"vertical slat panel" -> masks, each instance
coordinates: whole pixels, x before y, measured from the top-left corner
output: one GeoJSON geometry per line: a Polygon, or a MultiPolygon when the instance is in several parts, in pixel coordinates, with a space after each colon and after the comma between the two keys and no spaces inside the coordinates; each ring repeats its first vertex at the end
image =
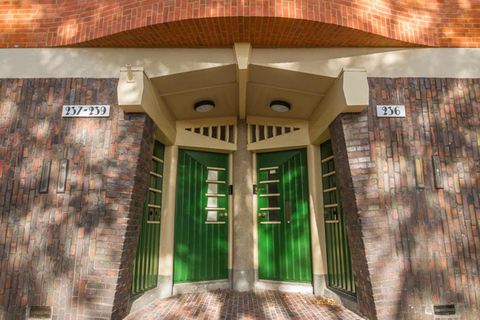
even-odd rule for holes
{"type": "MultiPolygon", "coordinates": [[[[150,289],[156,287],[158,274],[158,264],[160,240],[160,220],[155,214],[153,217],[149,215],[149,204],[161,206],[161,193],[157,193],[155,197],[151,197],[148,188],[151,187],[158,190],[162,190],[162,178],[155,176],[150,176],[153,177],[154,185],[151,185],[151,180],[149,179],[147,189],[147,195],[144,207],[139,238],[134,266],[131,290],[131,295],[136,295],[150,289]],[[150,221],[154,221],[154,223],[147,223],[150,221]]],[[[156,141],[154,148],[153,156],[163,160],[164,156],[164,146],[156,141]]],[[[159,175],[163,175],[163,164],[153,159],[151,171],[159,175]]]]}
{"type": "MultiPolygon", "coordinates": [[[[328,278],[328,285],[333,288],[340,290],[349,294],[355,295],[356,291],[349,247],[344,216],[341,205],[341,196],[338,189],[327,190],[335,187],[336,187],[336,174],[330,175],[335,169],[333,165],[333,159],[322,161],[323,189],[328,191],[324,192],[324,205],[327,206],[334,203],[331,197],[333,192],[335,196],[335,202],[339,205],[334,209],[325,206],[325,221],[327,256],[328,278]],[[337,213],[336,217],[333,213],[335,209],[337,213]]],[[[331,142],[328,141],[321,145],[321,156],[323,160],[333,156],[331,142]]]]}

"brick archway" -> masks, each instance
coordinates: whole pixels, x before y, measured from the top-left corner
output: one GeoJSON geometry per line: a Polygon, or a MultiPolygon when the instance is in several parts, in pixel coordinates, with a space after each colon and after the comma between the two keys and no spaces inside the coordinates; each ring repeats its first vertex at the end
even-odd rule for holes
{"type": "Polygon", "coordinates": [[[411,47],[418,47],[420,44],[410,43],[344,26],[308,20],[273,17],[236,17],[228,18],[223,17],[219,18],[207,18],[175,21],[162,24],[146,26],[117,33],[83,42],[71,45],[78,47],[229,47],[238,42],[249,42],[255,47],[411,47]]]}

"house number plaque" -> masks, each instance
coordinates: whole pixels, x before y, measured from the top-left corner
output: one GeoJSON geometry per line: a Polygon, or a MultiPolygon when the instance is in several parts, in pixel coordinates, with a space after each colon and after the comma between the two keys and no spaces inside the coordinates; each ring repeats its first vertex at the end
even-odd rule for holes
{"type": "Polygon", "coordinates": [[[405,117],[406,115],[405,110],[405,106],[403,105],[377,105],[377,117],[405,117]]]}
{"type": "Polygon", "coordinates": [[[110,117],[110,105],[64,105],[62,111],[62,117],[110,117]]]}

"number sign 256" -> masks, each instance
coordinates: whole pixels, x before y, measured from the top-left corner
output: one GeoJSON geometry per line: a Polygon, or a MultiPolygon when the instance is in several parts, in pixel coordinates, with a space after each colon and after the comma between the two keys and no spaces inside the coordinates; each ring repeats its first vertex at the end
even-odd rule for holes
{"type": "Polygon", "coordinates": [[[110,113],[110,105],[64,105],[62,111],[62,117],[109,117],[110,113]]]}
{"type": "Polygon", "coordinates": [[[377,105],[377,117],[405,117],[405,106],[403,105],[377,105]]]}

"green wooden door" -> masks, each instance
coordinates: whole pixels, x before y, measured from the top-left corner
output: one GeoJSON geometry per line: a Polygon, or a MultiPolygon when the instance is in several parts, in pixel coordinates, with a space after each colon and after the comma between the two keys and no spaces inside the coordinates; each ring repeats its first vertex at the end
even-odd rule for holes
{"type": "Polygon", "coordinates": [[[259,279],[295,282],[312,282],[310,234],[308,194],[308,183],[306,150],[294,150],[278,152],[257,154],[257,188],[258,218],[258,257],[259,279]]]}
{"type": "Polygon", "coordinates": [[[179,150],[176,205],[175,232],[174,283],[180,283],[224,279],[228,279],[228,168],[228,155],[186,150],[179,150]]]}
{"type": "Polygon", "coordinates": [[[352,295],[356,295],[356,290],[347,235],[346,230],[345,220],[341,204],[341,199],[337,184],[336,173],[334,163],[334,159],[331,141],[327,141],[321,145],[322,171],[322,181],[324,197],[325,228],[326,234],[327,263],[328,273],[328,285],[333,288],[337,289],[352,295]]]}
{"type": "Polygon", "coordinates": [[[146,200],[144,206],[142,221],[134,266],[131,293],[133,295],[139,294],[145,291],[153,288],[157,286],[160,237],[160,213],[162,202],[163,167],[164,151],[164,147],[160,142],[155,142],[154,151],[152,157],[152,165],[150,174],[146,200]]]}

